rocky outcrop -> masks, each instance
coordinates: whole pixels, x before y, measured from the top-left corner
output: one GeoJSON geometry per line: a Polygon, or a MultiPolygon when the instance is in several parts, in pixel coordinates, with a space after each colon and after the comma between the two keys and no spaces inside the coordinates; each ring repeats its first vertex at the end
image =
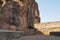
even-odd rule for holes
{"type": "Polygon", "coordinates": [[[40,21],[39,15],[38,4],[34,1],[36,0],[1,0],[2,4],[0,2],[1,6],[0,17],[0,27],[1,29],[14,30],[24,30],[24,31],[28,29],[29,28],[33,28],[35,26],[33,25],[40,22],[39,19],[40,21]],[[3,25],[5,26],[2,26],[3,25]],[[5,27],[6,27],[6,28],[5,29],[5,27]]]}
{"type": "Polygon", "coordinates": [[[60,32],[60,21],[56,22],[49,22],[43,23],[35,24],[34,28],[38,30],[39,31],[40,31],[45,35],[50,35],[50,32],[60,32]]]}
{"type": "Polygon", "coordinates": [[[0,8],[0,28],[2,30],[24,31],[24,34],[28,36],[28,35],[35,35],[35,34],[44,34],[41,32],[38,31],[34,28],[34,24],[40,23],[39,19],[41,19],[39,18],[39,10],[38,10],[38,4],[35,2],[35,0],[0,0],[0,1],[2,1],[0,2],[1,5],[1,8],[0,8]],[[1,2],[3,2],[1,3],[1,2]]]}

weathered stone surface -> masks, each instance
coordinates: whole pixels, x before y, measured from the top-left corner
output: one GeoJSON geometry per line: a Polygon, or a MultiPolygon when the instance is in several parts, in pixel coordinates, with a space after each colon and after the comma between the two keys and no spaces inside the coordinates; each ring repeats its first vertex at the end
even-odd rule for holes
{"type": "MultiPolygon", "coordinates": [[[[34,1],[36,0],[1,0],[2,4],[0,3],[1,4],[0,17],[0,29],[7,30],[20,31],[24,31],[25,35],[33,35],[37,34],[38,31],[35,29],[34,28],[34,24],[39,23],[39,15],[38,6],[36,2],[34,1]]],[[[42,34],[41,32],[40,34],[42,34]]]]}
{"type": "Polygon", "coordinates": [[[0,40],[18,40],[19,39],[20,40],[20,38],[24,37],[24,36],[32,36],[33,35],[34,37],[35,33],[33,29],[32,30],[30,30],[30,32],[28,31],[28,32],[24,32],[24,31],[0,30],[0,40]],[[32,30],[33,30],[33,31],[32,30]],[[33,32],[33,33],[32,33],[33,32]]]}
{"type": "MultiPolygon", "coordinates": [[[[2,6],[0,13],[0,25],[1,29],[7,29],[10,30],[11,29],[16,30],[24,30],[24,31],[28,29],[26,28],[33,28],[35,23],[39,23],[39,17],[38,4],[34,1],[36,0],[1,0],[1,2],[3,2],[1,6],[2,6]],[[3,25],[3,26],[2,27],[2,25],[3,25]],[[5,28],[5,27],[6,27],[7,28],[5,28]],[[10,29],[9,29],[9,28],[10,28],[10,29]]],[[[1,4],[1,3],[0,2],[0,4],[1,4]]]]}
{"type": "Polygon", "coordinates": [[[17,39],[22,37],[26,34],[22,31],[15,31],[9,30],[11,31],[7,30],[0,30],[0,40],[8,40],[17,39]]]}
{"type": "MultiPolygon", "coordinates": [[[[14,26],[16,26],[16,28],[20,26],[21,27],[22,27],[20,23],[21,23],[20,20],[20,8],[18,4],[14,1],[10,1],[6,2],[6,4],[1,8],[0,15],[1,15],[0,18],[1,21],[0,24],[4,25],[3,24],[5,24],[5,25],[8,24],[8,29],[9,27],[9,26],[13,25],[14,26]]],[[[0,26],[1,28],[1,25],[0,26]]],[[[15,27],[13,27],[13,28],[14,28],[15,27]]],[[[2,27],[2,29],[3,29],[3,28],[2,27]]],[[[15,28],[15,30],[16,30],[16,29],[15,28]]],[[[18,28],[18,30],[19,30],[19,29],[18,28]]]]}
{"type": "Polygon", "coordinates": [[[18,31],[6,30],[0,30],[0,40],[60,40],[60,37],[56,36],[46,35],[29,35],[31,36],[25,35],[26,34],[22,31],[18,31]]]}
{"type": "Polygon", "coordinates": [[[60,37],[48,35],[37,35],[33,36],[27,36],[17,39],[13,39],[16,40],[60,40],[60,37]]]}
{"type": "Polygon", "coordinates": [[[35,24],[34,28],[38,30],[39,31],[40,31],[45,35],[50,35],[50,32],[60,32],[60,21],[56,21],[58,22],[47,22],[43,23],[35,24]]]}

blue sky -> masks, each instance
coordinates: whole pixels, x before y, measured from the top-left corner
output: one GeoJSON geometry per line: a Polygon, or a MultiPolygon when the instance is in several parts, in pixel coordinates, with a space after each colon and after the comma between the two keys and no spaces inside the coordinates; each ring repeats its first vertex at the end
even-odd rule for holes
{"type": "Polygon", "coordinates": [[[39,10],[40,12],[41,22],[49,22],[56,21],[60,21],[60,0],[36,0],[38,3],[39,10]]]}

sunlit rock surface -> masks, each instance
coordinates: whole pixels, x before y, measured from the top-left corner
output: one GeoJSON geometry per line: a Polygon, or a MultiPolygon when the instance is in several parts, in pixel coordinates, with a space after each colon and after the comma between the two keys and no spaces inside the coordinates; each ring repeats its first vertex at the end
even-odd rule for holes
{"type": "Polygon", "coordinates": [[[57,22],[49,22],[43,23],[35,24],[34,28],[35,28],[39,31],[40,31],[46,35],[49,35],[51,31],[52,32],[60,32],[60,22],[59,21],[57,22]]]}

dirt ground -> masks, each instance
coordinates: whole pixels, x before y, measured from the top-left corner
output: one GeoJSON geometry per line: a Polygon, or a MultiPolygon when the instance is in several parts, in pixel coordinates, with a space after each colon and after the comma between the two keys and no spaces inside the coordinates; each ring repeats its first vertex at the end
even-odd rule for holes
{"type": "Polygon", "coordinates": [[[50,36],[40,35],[37,35],[33,36],[28,36],[22,37],[18,39],[13,39],[16,40],[60,40],[60,37],[56,36],[48,35],[50,36]]]}

